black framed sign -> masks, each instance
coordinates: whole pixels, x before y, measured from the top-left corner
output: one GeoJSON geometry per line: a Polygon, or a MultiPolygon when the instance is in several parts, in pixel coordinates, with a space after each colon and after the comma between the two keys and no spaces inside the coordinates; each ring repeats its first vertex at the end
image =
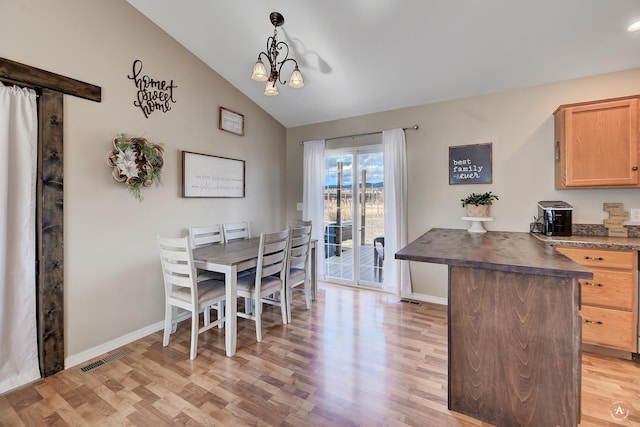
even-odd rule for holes
{"type": "Polygon", "coordinates": [[[492,183],[492,143],[485,143],[460,146],[453,146],[449,147],[449,185],[460,184],[492,183]]]}
{"type": "Polygon", "coordinates": [[[182,152],[183,168],[183,197],[202,197],[239,198],[245,197],[245,162],[246,161],[184,151],[182,152]]]}

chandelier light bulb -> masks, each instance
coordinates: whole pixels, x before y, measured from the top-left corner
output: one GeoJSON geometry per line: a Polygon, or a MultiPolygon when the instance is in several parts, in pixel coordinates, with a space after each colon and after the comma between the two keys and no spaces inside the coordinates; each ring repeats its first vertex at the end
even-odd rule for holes
{"type": "Polygon", "coordinates": [[[266,85],[265,92],[263,93],[267,96],[276,96],[279,94],[275,81],[268,81],[266,85]]]}
{"type": "Polygon", "coordinates": [[[299,66],[296,66],[291,75],[288,85],[292,88],[299,89],[297,88],[302,88],[304,85],[304,81],[301,73],[298,67],[299,66]]]}
{"type": "Polygon", "coordinates": [[[259,59],[255,64],[253,68],[253,72],[251,78],[255,81],[267,81],[268,77],[266,69],[263,62],[259,59]]]}

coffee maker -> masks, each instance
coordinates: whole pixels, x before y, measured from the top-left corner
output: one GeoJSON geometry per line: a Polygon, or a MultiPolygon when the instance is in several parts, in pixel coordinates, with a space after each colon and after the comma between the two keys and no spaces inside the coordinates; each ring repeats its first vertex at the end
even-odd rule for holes
{"type": "Polygon", "coordinates": [[[540,201],[538,204],[538,217],[542,224],[542,234],[549,236],[572,236],[572,213],[573,207],[567,203],[562,201],[540,201]]]}

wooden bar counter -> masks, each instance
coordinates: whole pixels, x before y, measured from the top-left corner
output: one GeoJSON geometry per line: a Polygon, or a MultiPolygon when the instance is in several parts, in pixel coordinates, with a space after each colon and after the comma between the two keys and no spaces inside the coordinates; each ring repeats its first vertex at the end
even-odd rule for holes
{"type": "Polygon", "coordinates": [[[579,315],[580,293],[578,278],[592,278],[592,273],[528,233],[500,232],[470,233],[465,230],[435,228],[429,231],[395,254],[396,259],[449,265],[448,298],[448,405],[449,409],[498,426],[577,426],[580,420],[581,320],[579,315]]]}

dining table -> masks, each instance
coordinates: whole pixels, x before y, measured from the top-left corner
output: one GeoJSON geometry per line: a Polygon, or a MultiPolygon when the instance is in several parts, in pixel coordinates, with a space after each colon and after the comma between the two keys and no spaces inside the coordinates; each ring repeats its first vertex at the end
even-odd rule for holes
{"type": "MultiPolygon", "coordinates": [[[[196,268],[224,274],[225,278],[225,338],[226,356],[231,357],[236,353],[237,331],[237,273],[256,267],[258,257],[260,238],[256,238],[234,240],[223,244],[213,244],[193,249],[193,260],[196,268]]],[[[310,263],[312,291],[312,299],[315,299],[317,287],[316,248],[318,239],[312,239],[311,244],[310,263]]]]}

